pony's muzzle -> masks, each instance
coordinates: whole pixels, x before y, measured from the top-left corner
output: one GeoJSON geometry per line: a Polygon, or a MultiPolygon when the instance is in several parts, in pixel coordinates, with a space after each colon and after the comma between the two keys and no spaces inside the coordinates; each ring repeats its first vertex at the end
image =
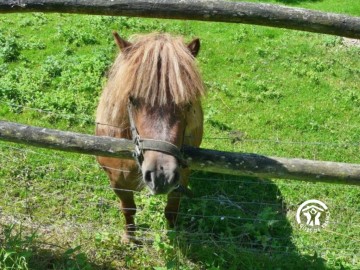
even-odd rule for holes
{"type": "Polygon", "coordinates": [[[146,170],[143,177],[146,184],[154,195],[161,194],[166,194],[178,187],[179,178],[179,174],[177,171],[173,172],[156,171],[146,170]]]}
{"type": "Polygon", "coordinates": [[[180,174],[178,167],[178,162],[174,157],[163,154],[155,155],[159,158],[153,159],[149,159],[145,153],[144,157],[144,161],[142,165],[143,179],[145,183],[154,195],[161,194],[166,194],[177,188],[179,184],[180,174]]]}

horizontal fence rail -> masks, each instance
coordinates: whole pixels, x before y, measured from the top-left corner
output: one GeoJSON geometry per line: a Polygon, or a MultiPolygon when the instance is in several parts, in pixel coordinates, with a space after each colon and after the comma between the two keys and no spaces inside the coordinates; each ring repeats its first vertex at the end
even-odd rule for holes
{"type": "Polygon", "coordinates": [[[130,16],[175,19],[226,22],[251,24],[291,29],[335,35],[360,39],[360,17],[356,17],[339,14],[323,12],[299,8],[294,8],[277,5],[241,2],[211,1],[197,0],[96,0],[82,0],[76,1],[54,0],[0,0],[0,13],[23,12],[55,12],[120,16],[130,16]]]}
{"type": "MultiPolygon", "coordinates": [[[[274,157],[269,157],[256,154],[226,152],[185,146],[184,149],[184,154],[192,169],[202,171],[235,175],[243,175],[264,178],[274,178],[289,179],[311,181],[318,181],[360,185],[360,164],[352,164],[336,162],[320,161],[274,157]]],[[[107,137],[102,137],[30,126],[14,123],[4,121],[0,121],[0,140],[32,145],[34,146],[85,154],[115,157],[129,159],[133,159],[134,144],[130,140],[107,137]]]]}

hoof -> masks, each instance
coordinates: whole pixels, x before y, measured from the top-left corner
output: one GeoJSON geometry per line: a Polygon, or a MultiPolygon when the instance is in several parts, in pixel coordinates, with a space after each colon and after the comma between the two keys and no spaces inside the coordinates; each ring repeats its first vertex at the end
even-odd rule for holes
{"type": "Polygon", "coordinates": [[[175,222],[168,220],[167,223],[167,229],[174,229],[175,227],[175,222]]]}
{"type": "Polygon", "coordinates": [[[124,244],[128,245],[132,244],[137,245],[142,245],[142,241],[138,240],[135,235],[130,235],[126,233],[124,234],[123,235],[121,239],[121,243],[124,244]]]}
{"type": "Polygon", "coordinates": [[[178,214],[169,213],[165,213],[165,215],[167,222],[167,228],[170,229],[174,229],[176,225],[177,215],[178,214]]]}

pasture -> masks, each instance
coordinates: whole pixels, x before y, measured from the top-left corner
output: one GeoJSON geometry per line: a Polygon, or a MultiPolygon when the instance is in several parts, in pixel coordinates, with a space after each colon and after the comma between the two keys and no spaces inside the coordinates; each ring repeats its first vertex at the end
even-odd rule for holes
{"type": "MultiPolygon", "coordinates": [[[[114,29],[126,37],[139,33],[166,32],[183,36],[187,42],[194,37],[200,37],[201,48],[197,59],[208,93],[203,100],[205,131],[202,147],[226,151],[255,153],[273,156],[360,163],[360,117],[360,47],[355,43],[333,36],[247,25],[188,21],[36,13],[0,15],[0,119],[32,125],[93,134],[95,127],[95,109],[110,66],[117,52],[111,33],[114,29]]],[[[360,269],[360,187],[288,180],[259,179],[193,172],[189,183],[195,198],[182,198],[176,230],[168,230],[163,213],[165,196],[151,197],[146,190],[136,194],[138,212],[136,219],[142,245],[123,245],[120,241],[124,221],[119,212],[117,198],[109,186],[107,177],[97,164],[94,157],[58,152],[8,143],[0,142],[0,269],[324,269],[360,269]],[[318,233],[310,233],[302,230],[296,222],[295,215],[299,205],[308,199],[317,199],[327,203],[331,215],[329,225],[318,233]]],[[[350,0],[338,1],[334,0],[312,1],[295,0],[263,1],[360,16],[360,2],[350,0]]]]}

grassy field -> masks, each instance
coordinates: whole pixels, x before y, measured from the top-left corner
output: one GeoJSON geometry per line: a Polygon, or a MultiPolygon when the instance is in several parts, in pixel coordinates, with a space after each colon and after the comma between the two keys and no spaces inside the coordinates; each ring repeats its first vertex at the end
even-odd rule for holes
{"type": "MultiPolygon", "coordinates": [[[[94,133],[94,111],[109,68],[117,52],[111,34],[114,29],[127,38],[136,33],[163,31],[184,36],[187,41],[199,36],[202,45],[198,61],[208,93],[203,102],[205,117],[205,133],[202,147],[228,151],[257,153],[265,155],[360,163],[360,117],[360,47],[346,45],[340,37],[248,25],[185,21],[35,13],[0,15],[0,119],[33,125],[86,133],[94,133]]],[[[360,187],[270,179],[259,179],[193,172],[189,183],[196,197],[182,199],[180,213],[176,231],[168,231],[163,213],[166,198],[149,196],[146,191],[137,194],[139,237],[144,244],[138,246],[121,244],[120,240],[123,229],[123,219],[118,210],[117,201],[105,175],[98,167],[93,157],[52,151],[0,142],[0,262],[0,269],[296,269],[360,269],[360,187]],[[300,204],[309,199],[318,199],[327,204],[331,215],[329,225],[318,233],[309,233],[300,228],[295,219],[296,210],[300,204]]],[[[360,16],[360,2],[349,0],[325,0],[321,1],[283,0],[262,2],[277,3],[360,16]]]]}

